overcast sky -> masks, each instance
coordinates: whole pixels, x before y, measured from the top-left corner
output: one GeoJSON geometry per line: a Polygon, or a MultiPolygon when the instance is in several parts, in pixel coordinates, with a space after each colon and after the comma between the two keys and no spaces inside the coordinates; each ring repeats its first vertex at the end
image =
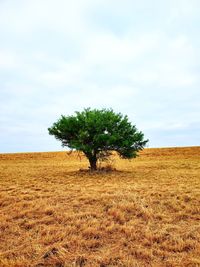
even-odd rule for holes
{"type": "Polygon", "coordinates": [[[100,108],[112,108],[117,112],[128,115],[129,119],[150,140],[149,147],[187,146],[200,145],[200,0],[194,0],[64,0],[0,0],[0,152],[47,151],[62,150],[61,144],[48,134],[47,128],[63,114],[68,115],[73,114],[75,110],[81,110],[85,107],[100,108]]]}

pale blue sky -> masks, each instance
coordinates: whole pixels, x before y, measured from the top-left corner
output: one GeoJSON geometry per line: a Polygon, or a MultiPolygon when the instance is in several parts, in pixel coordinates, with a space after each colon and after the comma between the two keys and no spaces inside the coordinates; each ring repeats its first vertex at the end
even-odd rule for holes
{"type": "Polygon", "coordinates": [[[138,1],[130,0],[33,0],[0,0],[0,7],[0,152],[47,151],[62,150],[61,144],[48,134],[47,128],[63,114],[70,115],[76,110],[81,110],[85,107],[100,108],[112,108],[117,112],[127,114],[132,123],[136,124],[137,128],[145,133],[145,137],[150,140],[149,147],[187,146],[200,145],[200,18],[199,14],[200,6],[200,0],[142,0],[138,1]]]}

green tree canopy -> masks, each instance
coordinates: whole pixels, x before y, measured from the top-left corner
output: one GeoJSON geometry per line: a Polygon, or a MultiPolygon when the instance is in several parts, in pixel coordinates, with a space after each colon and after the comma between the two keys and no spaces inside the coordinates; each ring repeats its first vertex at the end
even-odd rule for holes
{"type": "Polygon", "coordinates": [[[100,109],[102,110],[86,108],[81,112],[75,112],[75,115],[71,116],[63,116],[48,129],[50,135],[54,135],[56,139],[62,141],[62,146],[66,146],[73,150],[82,151],[89,160],[91,170],[97,170],[97,161],[100,159],[106,159],[110,155],[111,151],[115,151],[123,158],[130,159],[136,157],[138,151],[143,149],[148,140],[144,140],[144,134],[128,121],[128,117],[124,116],[120,113],[116,113],[111,109],[100,109]]]}

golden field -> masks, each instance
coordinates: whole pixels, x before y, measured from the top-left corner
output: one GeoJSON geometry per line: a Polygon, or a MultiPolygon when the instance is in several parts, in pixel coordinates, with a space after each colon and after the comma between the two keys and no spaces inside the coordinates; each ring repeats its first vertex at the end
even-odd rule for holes
{"type": "Polygon", "coordinates": [[[200,147],[145,149],[138,158],[130,161],[119,159],[113,155],[115,171],[101,171],[93,173],[86,171],[88,163],[84,157],[79,158],[76,153],[69,155],[64,152],[10,154],[0,154],[0,267],[12,267],[33,266],[37,267],[48,266],[62,267],[67,266],[80,266],[105,267],[118,266],[122,267],[165,266],[200,266],[200,147]]]}

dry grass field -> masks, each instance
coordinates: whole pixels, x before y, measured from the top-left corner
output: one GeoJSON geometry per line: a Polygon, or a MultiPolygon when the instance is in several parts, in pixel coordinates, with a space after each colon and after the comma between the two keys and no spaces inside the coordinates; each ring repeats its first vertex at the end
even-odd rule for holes
{"type": "Polygon", "coordinates": [[[0,154],[0,267],[49,266],[61,267],[68,266],[94,266],[104,267],[118,266],[122,267],[165,266],[200,266],[200,147],[145,149],[136,160],[129,161],[121,160],[115,157],[114,162],[115,170],[111,172],[107,171],[92,173],[78,169],[87,169],[88,163],[84,158],[80,159],[74,154],[68,156],[65,152],[10,154],[0,154]]]}

